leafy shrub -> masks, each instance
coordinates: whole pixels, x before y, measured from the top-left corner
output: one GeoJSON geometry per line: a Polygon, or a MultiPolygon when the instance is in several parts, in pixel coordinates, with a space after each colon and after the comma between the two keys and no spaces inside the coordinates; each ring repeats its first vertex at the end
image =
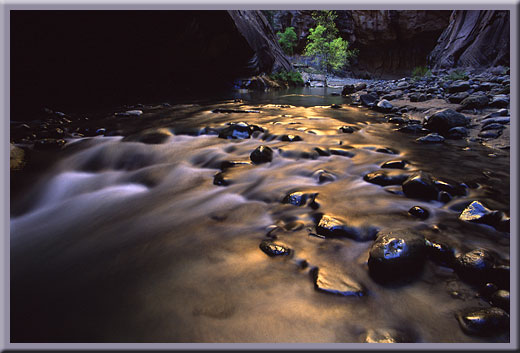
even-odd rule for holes
{"type": "Polygon", "coordinates": [[[465,71],[458,69],[455,70],[451,71],[448,76],[449,79],[452,80],[456,81],[457,80],[468,80],[469,78],[469,77],[465,71]]]}
{"type": "Polygon", "coordinates": [[[432,73],[428,67],[424,66],[416,66],[412,71],[412,76],[415,77],[429,77],[433,74],[432,73]]]}
{"type": "Polygon", "coordinates": [[[278,72],[270,75],[270,78],[276,81],[281,82],[290,86],[300,86],[304,84],[304,82],[300,73],[296,71],[280,71],[278,72]]]}
{"type": "Polygon", "coordinates": [[[287,27],[284,32],[277,32],[278,40],[279,43],[282,48],[286,54],[291,55],[292,55],[297,44],[297,36],[295,32],[293,27],[287,27]]]}

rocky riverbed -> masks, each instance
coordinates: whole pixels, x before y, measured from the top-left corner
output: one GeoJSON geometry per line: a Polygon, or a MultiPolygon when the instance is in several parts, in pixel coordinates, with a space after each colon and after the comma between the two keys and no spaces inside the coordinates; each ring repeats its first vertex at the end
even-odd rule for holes
{"type": "Polygon", "coordinates": [[[48,110],[40,121],[11,123],[11,338],[17,342],[509,342],[509,177],[509,75],[503,72],[470,76],[465,80],[450,80],[447,74],[416,79],[353,82],[337,88],[306,88],[290,91],[240,93],[233,99],[209,103],[137,105],[109,113],[77,116],[48,110]]]}

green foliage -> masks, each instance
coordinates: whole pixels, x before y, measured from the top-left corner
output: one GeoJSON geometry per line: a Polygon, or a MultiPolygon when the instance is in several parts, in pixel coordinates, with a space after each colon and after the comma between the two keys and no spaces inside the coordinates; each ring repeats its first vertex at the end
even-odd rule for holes
{"type": "Polygon", "coordinates": [[[304,84],[304,82],[300,73],[296,71],[281,71],[270,75],[270,78],[276,81],[283,82],[281,83],[287,84],[290,86],[300,86],[304,84]]]}
{"type": "Polygon", "coordinates": [[[412,71],[412,77],[418,77],[416,78],[423,77],[431,77],[432,75],[432,73],[428,67],[424,66],[416,66],[412,71]]]}
{"type": "Polygon", "coordinates": [[[456,81],[457,80],[465,80],[469,79],[469,77],[466,72],[462,71],[464,70],[457,69],[453,71],[447,76],[448,78],[448,79],[456,81]]]}
{"type": "Polygon", "coordinates": [[[295,47],[296,47],[297,43],[297,36],[295,32],[293,27],[287,27],[283,33],[281,32],[277,32],[278,40],[279,43],[286,54],[291,55],[292,55],[295,47]]]}
{"type": "Polygon", "coordinates": [[[312,16],[317,26],[321,26],[325,27],[324,36],[327,40],[327,41],[331,41],[338,37],[339,33],[335,23],[337,16],[335,11],[324,10],[326,11],[313,11],[312,16]]]}
{"type": "Polygon", "coordinates": [[[311,28],[308,38],[308,42],[303,55],[314,57],[314,62],[318,64],[322,70],[328,73],[339,70],[348,64],[350,59],[358,54],[358,50],[348,50],[349,43],[340,37],[332,37],[328,28],[322,24],[318,24],[315,28],[311,28]]]}

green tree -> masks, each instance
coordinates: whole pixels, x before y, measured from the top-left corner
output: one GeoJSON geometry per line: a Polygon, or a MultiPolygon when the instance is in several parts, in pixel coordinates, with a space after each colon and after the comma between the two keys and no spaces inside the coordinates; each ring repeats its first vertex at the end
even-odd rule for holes
{"type": "Polygon", "coordinates": [[[286,54],[291,55],[292,55],[295,47],[296,47],[297,43],[297,36],[295,32],[293,27],[287,27],[284,32],[277,32],[278,40],[279,43],[286,54]]]}
{"type": "Polygon", "coordinates": [[[348,50],[348,42],[339,37],[329,41],[326,36],[326,28],[321,25],[317,25],[316,28],[310,29],[310,33],[308,37],[308,43],[305,49],[304,55],[307,56],[314,57],[314,62],[327,74],[341,69],[349,64],[349,59],[357,55],[357,50],[348,50]]]}

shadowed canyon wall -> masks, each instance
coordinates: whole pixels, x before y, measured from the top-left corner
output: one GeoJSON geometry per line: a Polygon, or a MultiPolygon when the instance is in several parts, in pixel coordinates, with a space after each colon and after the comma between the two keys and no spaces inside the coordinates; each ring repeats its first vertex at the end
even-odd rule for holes
{"type": "Polygon", "coordinates": [[[452,12],[449,25],[439,38],[437,44],[428,58],[433,69],[446,69],[455,67],[478,68],[502,65],[509,66],[510,62],[510,16],[509,11],[465,11],[461,10],[452,12]]]}
{"type": "Polygon", "coordinates": [[[259,11],[12,11],[11,15],[11,119],[30,120],[44,107],[68,111],[130,104],[169,101],[206,95],[231,88],[235,79],[277,69],[290,69],[290,64],[283,54],[263,14],[259,11]]]}

